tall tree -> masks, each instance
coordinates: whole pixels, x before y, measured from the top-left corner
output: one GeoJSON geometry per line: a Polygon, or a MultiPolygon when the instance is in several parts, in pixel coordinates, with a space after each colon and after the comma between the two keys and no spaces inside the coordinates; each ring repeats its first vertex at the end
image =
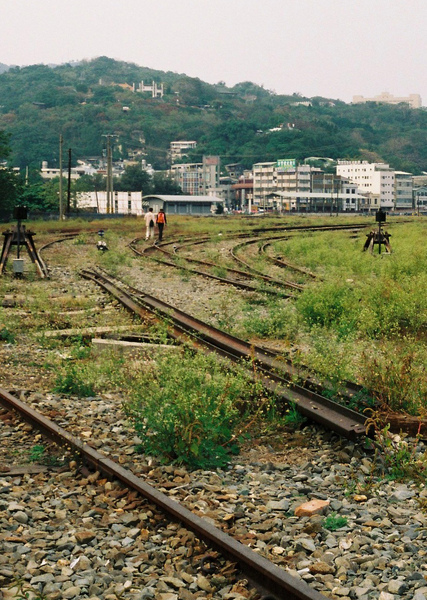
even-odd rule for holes
{"type": "Polygon", "coordinates": [[[120,179],[117,180],[114,184],[114,189],[121,191],[142,191],[144,195],[151,193],[152,185],[151,177],[145,170],[144,171],[139,163],[135,165],[128,165],[120,179]]]}
{"type": "Polygon", "coordinates": [[[162,172],[158,172],[153,175],[153,188],[152,192],[155,194],[174,195],[180,195],[183,193],[181,188],[172,178],[162,172]]]}
{"type": "Polygon", "coordinates": [[[19,188],[19,177],[10,169],[6,165],[6,160],[10,153],[9,136],[2,131],[0,131],[0,217],[2,220],[11,218],[13,208],[17,203],[19,188]]]}

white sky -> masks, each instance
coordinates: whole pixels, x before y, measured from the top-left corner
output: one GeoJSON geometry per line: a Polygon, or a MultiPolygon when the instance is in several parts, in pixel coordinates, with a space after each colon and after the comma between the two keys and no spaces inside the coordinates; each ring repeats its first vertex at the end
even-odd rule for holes
{"type": "Polygon", "coordinates": [[[1,29],[0,42],[0,63],[17,65],[46,64],[93,58],[102,55],[156,69],[184,73],[213,84],[223,79],[230,86],[242,81],[252,81],[278,93],[289,94],[296,92],[309,97],[318,95],[350,101],[355,93],[369,97],[387,91],[399,97],[418,92],[427,106],[427,0],[37,0],[0,0],[1,29]]]}

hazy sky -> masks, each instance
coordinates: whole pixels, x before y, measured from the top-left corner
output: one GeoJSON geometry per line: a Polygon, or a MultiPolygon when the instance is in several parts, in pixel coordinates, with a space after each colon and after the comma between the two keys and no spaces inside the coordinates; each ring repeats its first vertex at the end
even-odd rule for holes
{"type": "Polygon", "coordinates": [[[105,56],[151,68],[182,73],[213,83],[223,80],[230,86],[242,81],[252,81],[278,93],[290,94],[298,92],[306,96],[318,95],[350,101],[355,93],[369,97],[387,91],[399,97],[418,92],[427,106],[427,0],[37,0],[0,0],[1,27],[0,46],[0,63],[22,65],[58,63],[105,56]]]}

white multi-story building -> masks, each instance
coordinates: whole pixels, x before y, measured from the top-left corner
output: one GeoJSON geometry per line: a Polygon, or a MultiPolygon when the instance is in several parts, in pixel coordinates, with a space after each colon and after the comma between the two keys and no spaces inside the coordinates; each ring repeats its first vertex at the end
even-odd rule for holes
{"type": "Polygon", "coordinates": [[[254,206],[265,208],[269,206],[269,195],[277,190],[277,185],[276,162],[264,162],[262,163],[257,163],[253,165],[253,198],[254,206]]]}
{"type": "Polygon", "coordinates": [[[411,94],[407,97],[396,97],[391,94],[387,92],[383,92],[383,93],[377,96],[370,98],[365,98],[359,95],[353,96],[353,104],[357,104],[369,102],[373,102],[380,103],[396,105],[399,104],[404,103],[408,105],[412,108],[421,108],[421,98],[419,94],[411,94]]]}
{"type": "Polygon", "coordinates": [[[181,159],[186,155],[185,151],[195,149],[197,145],[197,141],[190,141],[183,140],[179,141],[174,141],[170,142],[170,148],[169,152],[171,163],[173,163],[181,159]]]}
{"type": "Polygon", "coordinates": [[[367,208],[376,210],[380,208],[390,209],[394,207],[395,187],[395,174],[388,164],[382,163],[369,163],[366,161],[353,161],[339,160],[336,169],[336,173],[352,182],[356,183],[360,192],[365,193],[367,198],[367,208]]]}
{"type": "Polygon", "coordinates": [[[272,207],[274,203],[272,194],[279,192],[299,192],[303,194],[311,192],[311,175],[313,171],[319,171],[308,165],[301,165],[297,166],[295,159],[280,159],[275,162],[258,163],[253,165],[253,197],[254,205],[264,208],[272,207]]]}
{"type": "Polygon", "coordinates": [[[144,84],[144,81],[141,81],[136,88],[134,87],[136,92],[142,93],[146,92],[150,92],[153,98],[163,98],[164,92],[164,87],[163,82],[159,84],[153,80],[151,84],[144,84]]]}
{"type": "MultiPolygon", "coordinates": [[[[142,199],[142,192],[126,192],[114,191],[112,200],[113,204],[109,211],[113,214],[127,214],[140,216],[144,214],[142,199]]],[[[100,214],[107,214],[107,191],[99,191],[97,192],[82,192],[78,194],[76,200],[77,204],[77,208],[100,214]]]]}
{"type": "MultiPolygon", "coordinates": [[[[42,161],[42,167],[40,171],[41,178],[48,180],[61,177],[60,176],[61,169],[57,168],[52,168],[48,167],[48,161],[42,161]]],[[[79,179],[81,175],[76,168],[72,168],[70,175],[71,179],[74,180],[79,179]]],[[[62,175],[64,178],[68,178],[68,168],[64,167],[62,170],[62,175]]]]}

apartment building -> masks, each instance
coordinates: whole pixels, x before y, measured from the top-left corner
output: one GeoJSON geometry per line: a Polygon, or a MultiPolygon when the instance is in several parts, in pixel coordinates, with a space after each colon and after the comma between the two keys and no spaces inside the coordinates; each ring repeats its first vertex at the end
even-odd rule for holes
{"type": "Polygon", "coordinates": [[[189,163],[187,164],[173,164],[170,170],[170,174],[175,183],[180,186],[184,195],[201,195],[203,188],[203,171],[201,163],[189,163]]]}
{"type": "Polygon", "coordinates": [[[257,163],[253,165],[253,196],[254,206],[265,208],[269,207],[269,195],[270,195],[277,190],[276,169],[276,161],[272,162],[267,162],[257,163]]]}
{"type": "Polygon", "coordinates": [[[182,159],[183,157],[187,155],[185,151],[188,150],[195,149],[197,145],[197,141],[190,141],[182,140],[180,141],[174,141],[170,142],[169,156],[171,163],[175,162],[182,159]]]}
{"type": "Polygon", "coordinates": [[[280,159],[274,162],[257,163],[253,165],[253,201],[255,206],[265,208],[273,206],[273,195],[277,192],[299,192],[303,194],[311,192],[311,174],[315,169],[309,165],[301,165],[297,166],[295,159],[280,159]]]}
{"type": "Polygon", "coordinates": [[[293,161],[293,166],[283,166],[284,161],[280,160],[277,161],[276,172],[277,190],[284,191],[307,192],[311,192],[311,174],[314,168],[309,165],[302,165],[296,166],[295,161],[293,161]]]}
{"type": "Polygon", "coordinates": [[[369,163],[366,161],[353,161],[339,160],[336,169],[337,174],[357,184],[359,191],[366,195],[366,208],[376,210],[380,208],[391,209],[394,207],[395,190],[395,174],[388,164],[382,163],[369,163]]]}
{"type": "Polygon", "coordinates": [[[220,174],[220,158],[217,156],[203,156],[203,163],[190,163],[186,164],[182,163],[171,165],[170,174],[173,179],[181,188],[184,195],[212,195],[216,194],[219,186],[220,174]]]}
{"type": "Polygon", "coordinates": [[[383,92],[383,93],[377,96],[370,98],[365,98],[359,95],[353,96],[353,104],[362,104],[368,102],[372,102],[388,104],[395,105],[403,103],[414,109],[422,107],[421,98],[419,94],[411,94],[406,97],[396,97],[391,94],[387,92],[383,92]]]}

